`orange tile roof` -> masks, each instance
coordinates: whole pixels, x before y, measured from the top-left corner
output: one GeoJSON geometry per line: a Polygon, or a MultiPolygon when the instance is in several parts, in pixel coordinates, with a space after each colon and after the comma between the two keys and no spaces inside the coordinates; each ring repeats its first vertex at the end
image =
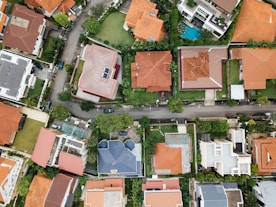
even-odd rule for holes
{"type": "Polygon", "coordinates": [[[4,32],[3,31],[3,29],[6,19],[7,19],[7,15],[2,12],[0,12],[1,17],[0,18],[1,18],[0,21],[0,33],[4,32]]]}
{"type": "Polygon", "coordinates": [[[142,191],[148,190],[151,189],[158,189],[162,190],[165,185],[167,191],[168,190],[178,190],[180,189],[179,180],[178,178],[172,178],[170,179],[149,179],[145,182],[147,183],[142,184],[142,191]]]}
{"type": "Polygon", "coordinates": [[[59,164],[59,169],[69,172],[79,175],[83,175],[84,170],[85,166],[85,164],[82,159],[82,157],[71,154],[64,152],[60,152],[59,157],[58,166],[59,164]],[[73,163],[75,164],[72,164],[73,163]]]}
{"type": "Polygon", "coordinates": [[[217,89],[222,88],[223,83],[222,82],[222,61],[228,59],[227,52],[227,47],[192,47],[194,48],[188,47],[180,49],[179,54],[180,58],[179,59],[180,83],[179,86],[181,90],[202,89],[217,89]]]}
{"type": "Polygon", "coordinates": [[[84,207],[92,207],[90,206],[97,207],[101,207],[105,206],[105,199],[108,199],[106,194],[106,196],[105,197],[105,192],[110,191],[121,191],[124,195],[124,179],[122,178],[113,178],[115,179],[95,180],[88,180],[86,183],[86,190],[84,202],[84,207]]]}
{"type": "Polygon", "coordinates": [[[23,5],[15,4],[14,8],[13,8],[11,20],[8,25],[3,40],[3,46],[10,48],[16,49],[16,48],[20,50],[21,51],[26,52],[30,54],[32,54],[35,45],[39,34],[39,27],[42,25],[44,17],[42,14],[37,13],[23,5]]]}
{"type": "Polygon", "coordinates": [[[151,2],[147,0],[132,0],[132,1],[127,14],[125,20],[128,26],[134,29],[134,34],[135,38],[136,38],[146,41],[148,40],[159,41],[163,40],[165,36],[165,31],[163,25],[163,20],[158,19],[157,17],[158,11],[156,8],[156,4],[151,2]]]}
{"type": "Polygon", "coordinates": [[[50,13],[54,12],[61,3],[64,0],[24,0],[24,3],[30,5],[34,7],[41,7],[49,13],[50,13]]]}
{"type": "Polygon", "coordinates": [[[182,172],[182,150],[179,146],[179,148],[173,148],[169,147],[164,143],[159,143],[157,144],[156,145],[156,152],[154,156],[153,155],[154,163],[154,168],[158,170],[163,170],[161,169],[168,170],[166,169],[170,170],[170,174],[174,175],[181,174],[182,172]]]}
{"type": "Polygon", "coordinates": [[[170,65],[172,60],[172,56],[170,51],[154,51],[152,52],[137,52],[135,58],[135,62],[131,64],[132,89],[133,88],[146,88],[147,92],[160,91],[170,91],[171,81],[171,76],[170,65]]]}
{"type": "Polygon", "coordinates": [[[27,194],[24,206],[27,207],[35,207],[33,206],[41,207],[44,205],[44,201],[51,184],[52,180],[49,178],[42,175],[35,175],[29,188],[28,194],[27,194]]]}
{"type": "MultiPolygon", "coordinates": [[[[15,166],[16,162],[2,157],[0,157],[0,188],[4,190],[5,190],[5,188],[6,180],[9,174],[13,168],[15,166]]],[[[2,191],[0,191],[0,201],[5,203],[4,199],[3,198],[2,191]]]]}
{"type": "Polygon", "coordinates": [[[58,10],[61,12],[65,13],[71,9],[75,4],[75,1],[73,0],[63,0],[61,4],[59,5],[58,10]]]}
{"type": "Polygon", "coordinates": [[[41,127],[33,153],[31,159],[36,163],[41,166],[45,168],[47,164],[52,148],[55,141],[55,140],[57,133],[48,129],[42,128],[41,127]]]}
{"type": "Polygon", "coordinates": [[[12,136],[18,131],[19,123],[22,117],[22,114],[20,113],[20,109],[12,106],[7,105],[1,102],[0,103],[0,120],[1,118],[0,125],[0,145],[10,144],[12,136]]]}
{"type": "Polygon", "coordinates": [[[261,139],[254,139],[253,142],[253,160],[258,166],[258,175],[271,175],[272,173],[276,173],[276,139],[273,137],[267,137],[269,138],[261,139]]]}
{"type": "Polygon", "coordinates": [[[102,75],[104,71],[104,68],[109,68],[111,69],[115,67],[117,60],[118,56],[117,52],[94,44],[92,45],[87,45],[84,50],[83,57],[85,61],[83,67],[82,73],[79,80],[78,86],[82,91],[111,99],[115,99],[119,83],[116,79],[110,78],[103,78],[102,75]]]}
{"type": "Polygon", "coordinates": [[[251,39],[255,41],[255,42],[259,42],[264,41],[273,42],[276,35],[276,12],[272,9],[272,5],[261,1],[255,0],[243,0],[242,6],[239,15],[238,19],[232,38],[231,42],[247,42],[251,39]]]}
{"type": "Polygon", "coordinates": [[[157,207],[182,207],[183,205],[182,199],[181,192],[180,190],[176,191],[146,191],[144,194],[144,202],[145,200],[144,206],[157,207]]]}
{"type": "Polygon", "coordinates": [[[265,89],[266,87],[266,80],[271,79],[276,79],[276,68],[274,67],[276,64],[276,49],[262,48],[234,48],[230,51],[232,51],[231,56],[232,59],[241,59],[242,61],[242,68],[243,66],[242,76],[244,83],[244,87],[246,90],[255,89],[265,89]]]}
{"type": "Polygon", "coordinates": [[[7,4],[7,1],[5,0],[0,0],[0,11],[3,12],[4,12],[7,4]]]}

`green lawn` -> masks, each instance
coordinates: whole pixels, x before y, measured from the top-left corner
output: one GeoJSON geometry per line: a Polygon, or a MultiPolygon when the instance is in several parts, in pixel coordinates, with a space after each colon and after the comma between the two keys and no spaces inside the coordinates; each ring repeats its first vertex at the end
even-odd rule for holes
{"type": "Polygon", "coordinates": [[[274,80],[270,80],[266,81],[266,89],[264,90],[258,90],[257,93],[259,96],[267,96],[269,98],[276,98],[276,84],[274,80]]]}
{"type": "Polygon", "coordinates": [[[229,72],[230,84],[241,84],[242,82],[243,81],[239,80],[239,61],[235,59],[233,60],[229,60],[229,72]]]}
{"type": "Polygon", "coordinates": [[[222,68],[223,83],[223,87],[222,90],[218,91],[220,90],[216,91],[216,98],[219,99],[226,99],[228,95],[228,83],[227,78],[226,65],[227,64],[223,63],[222,68]]]}
{"type": "Polygon", "coordinates": [[[34,88],[29,90],[28,97],[28,98],[32,98],[40,96],[43,86],[44,82],[44,80],[38,79],[36,79],[36,82],[34,88]]]}
{"type": "Polygon", "coordinates": [[[21,131],[17,132],[13,146],[15,146],[17,150],[20,150],[25,151],[30,154],[33,152],[40,129],[40,128],[44,126],[44,123],[36,121],[32,119],[27,118],[23,129],[21,131]]]}
{"type": "Polygon", "coordinates": [[[80,60],[74,76],[73,83],[74,87],[76,87],[77,89],[79,79],[83,69],[84,61],[80,60]]]}
{"type": "Polygon", "coordinates": [[[127,99],[127,103],[129,103],[137,106],[143,104],[154,104],[158,98],[158,93],[156,92],[151,92],[151,93],[144,91],[133,91],[128,95],[127,99]]]}
{"type": "Polygon", "coordinates": [[[103,41],[107,41],[112,44],[119,45],[119,44],[124,45],[129,45],[130,47],[134,41],[134,39],[132,35],[128,32],[123,29],[123,25],[125,20],[126,15],[119,12],[114,12],[107,16],[106,18],[102,24],[101,25],[101,30],[95,37],[103,41]]]}
{"type": "Polygon", "coordinates": [[[178,98],[179,98],[184,101],[187,100],[187,101],[190,100],[204,100],[205,98],[205,91],[177,91],[176,96],[178,98]]]}

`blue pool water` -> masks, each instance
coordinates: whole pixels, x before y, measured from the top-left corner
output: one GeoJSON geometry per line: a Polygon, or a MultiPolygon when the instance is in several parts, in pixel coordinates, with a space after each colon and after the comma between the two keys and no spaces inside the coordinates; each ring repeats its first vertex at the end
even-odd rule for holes
{"type": "Polygon", "coordinates": [[[181,36],[181,38],[186,39],[192,40],[196,40],[200,38],[200,30],[195,27],[190,27],[190,26],[185,24],[185,28],[186,28],[184,33],[181,36]]]}

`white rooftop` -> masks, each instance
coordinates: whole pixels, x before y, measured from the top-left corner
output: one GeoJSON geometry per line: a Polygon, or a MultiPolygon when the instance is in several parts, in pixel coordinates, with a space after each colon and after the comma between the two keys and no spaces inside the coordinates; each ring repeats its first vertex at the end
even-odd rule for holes
{"type": "Polygon", "coordinates": [[[243,100],[244,98],[244,86],[242,85],[231,85],[231,99],[236,100],[243,100]]]}

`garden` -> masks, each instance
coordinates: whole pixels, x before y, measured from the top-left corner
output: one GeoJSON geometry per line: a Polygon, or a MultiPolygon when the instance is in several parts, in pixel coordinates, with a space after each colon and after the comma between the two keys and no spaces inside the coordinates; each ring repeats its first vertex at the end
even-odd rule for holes
{"type": "Polygon", "coordinates": [[[29,118],[27,118],[23,128],[22,130],[17,132],[13,145],[17,150],[24,151],[30,154],[32,154],[35,145],[40,131],[40,128],[44,126],[46,124],[29,118]]]}
{"type": "Polygon", "coordinates": [[[226,63],[223,63],[222,66],[222,74],[223,88],[221,90],[217,90],[216,93],[216,97],[218,100],[222,99],[226,99],[228,96],[228,83],[227,74],[226,63]]]}
{"type": "Polygon", "coordinates": [[[58,38],[49,36],[46,43],[44,45],[43,51],[41,56],[40,59],[41,60],[50,63],[56,63],[57,60],[62,49],[64,45],[64,41],[58,38]]]}
{"type": "Polygon", "coordinates": [[[235,60],[237,59],[233,60],[229,60],[229,74],[230,84],[242,84],[242,82],[239,78],[240,71],[238,70],[240,70],[239,65],[239,60],[235,60]]]}

